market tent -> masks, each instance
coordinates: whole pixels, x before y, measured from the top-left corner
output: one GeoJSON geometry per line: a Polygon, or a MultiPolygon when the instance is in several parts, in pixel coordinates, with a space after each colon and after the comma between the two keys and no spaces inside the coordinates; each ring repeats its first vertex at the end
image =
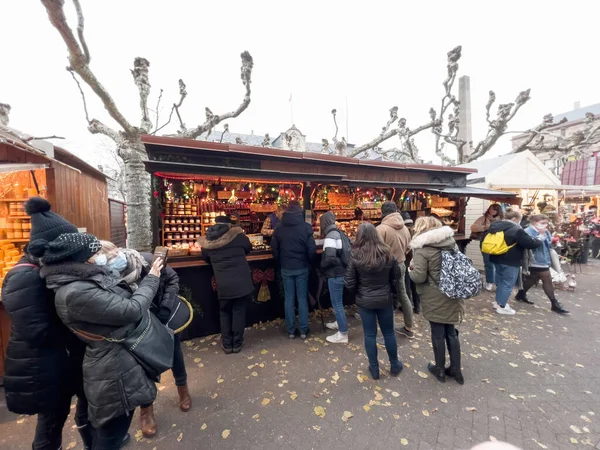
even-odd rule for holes
{"type": "Polygon", "coordinates": [[[480,199],[498,202],[516,204],[520,204],[521,199],[515,194],[517,193],[494,190],[469,186],[463,187],[446,187],[440,190],[426,189],[430,192],[450,197],[463,197],[480,199]]]}

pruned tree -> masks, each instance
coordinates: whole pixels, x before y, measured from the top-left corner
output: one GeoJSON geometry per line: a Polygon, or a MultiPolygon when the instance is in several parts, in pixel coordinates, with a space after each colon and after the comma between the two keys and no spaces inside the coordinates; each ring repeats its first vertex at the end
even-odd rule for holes
{"type": "Polygon", "coordinates": [[[169,125],[175,112],[179,122],[178,136],[193,139],[212,131],[216,125],[227,119],[238,117],[249,106],[251,99],[251,77],[253,66],[253,59],[248,52],[242,53],[241,79],[245,88],[245,93],[241,104],[234,110],[221,115],[214,114],[209,108],[205,108],[205,121],[201,124],[189,129],[185,126],[180,113],[180,109],[187,95],[186,84],[179,79],[179,101],[172,106],[168,120],[160,127],[158,113],[162,94],[161,90],[157,103],[155,127],[150,120],[148,104],[151,88],[149,77],[150,62],[144,58],[135,58],[132,72],[133,80],[138,90],[141,118],[137,126],[125,117],[108,91],[90,68],[91,54],[85,38],[84,15],[79,0],[72,0],[77,16],[77,34],[68,24],[64,9],[65,0],[41,0],[48,14],[50,22],[59,33],[67,48],[69,64],[67,70],[76,82],[82,97],[85,115],[90,133],[106,135],[116,143],[118,156],[123,160],[125,176],[125,191],[128,208],[127,221],[128,245],[139,250],[149,250],[152,244],[151,215],[151,187],[150,176],[145,170],[143,161],[148,157],[141,139],[142,134],[156,133],[169,125]],[[119,126],[118,131],[95,118],[90,118],[84,93],[80,81],[84,82],[102,102],[109,115],[119,126]]]}
{"type": "Polygon", "coordinates": [[[0,125],[8,126],[9,122],[10,119],[9,119],[11,108],[10,104],[0,103],[0,125]]]}
{"type": "Polygon", "coordinates": [[[444,92],[439,109],[429,108],[429,120],[421,125],[413,128],[409,127],[405,118],[399,117],[397,105],[390,109],[388,121],[377,137],[349,152],[347,156],[358,157],[371,149],[388,160],[405,162],[424,163],[413,138],[428,129],[435,137],[435,154],[442,159],[444,164],[460,164],[470,162],[479,158],[492,149],[500,137],[507,133],[508,124],[514,117],[522,106],[530,99],[528,90],[521,92],[517,97],[514,103],[500,104],[496,116],[492,119],[490,111],[496,100],[495,92],[490,91],[488,101],[486,105],[486,117],[488,125],[488,130],[485,138],[472,147],[472,143],[464,141],[460,136],[460,123],[459,118],[460,102],[453,93],[453,89],[459,67],[458,62],[462,55],[462,46],[458,46],[447,53],[447,75],[443,82],[444,92]],[[397,135],[400,141],[400,147],[384,150],[380,148],[380,144],[397,135]],[[446,144],[454,147],[456,156],[447,153],[446,144]]]}
{"type": "Polygon", "coordinates": [[[564,117],[556,123],[552,114],[544,115],[542,122],[535,127],[519,133],[524,135],[521,141],[514,146],[512,153],[518,153],[529,149],[535,154],[547,153],[550,159],[559,159],[563,165],[570,158],[580,159],[591,155],[592,151],[597,149],[598,144],[600,144],[600,117],[589,112],[584,115],[583,126],[566,137],[565,129],[560,126],[569,121],[564,117]]]}

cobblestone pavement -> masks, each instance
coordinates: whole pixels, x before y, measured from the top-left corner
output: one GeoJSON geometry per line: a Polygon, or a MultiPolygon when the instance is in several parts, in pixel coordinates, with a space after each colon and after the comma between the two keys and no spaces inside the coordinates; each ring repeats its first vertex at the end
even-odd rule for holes
{"type": "MultiPolygon", "coordinates": [[[[157,400],[158,436],[151,440],[141,438],[138,417],[134,418],[131,433],[137,437],[129,447],[133,450],[186,449],[262,449],[266,450],[357,449],[468,449],[477,443],[488,440],[505,440],[524,449],[600,448],[600,281],[600,265],[594,260],[579,277],[576,292],[559,292],[560,298],[573,315],[562,316],[552,313],[541,289],[534,289],[531,296],[536,306],[516,304],[517,316],[498,316],[491,308],[492,295],[488,293],[468,302],[468,317],[460,328],[466,385],[460,386],[453,381],[442,384],[427,376],[426,364],[432,356],[427,323],[419,316],[416,340],[399,338],[399,354],[407,366],[398,378],[390,378],[386,372],[378,382],[367,378],[360,323],[351,317],[350,345],[327,345],[319,321],[312,320],[313,336],[307,341],[289,341],[281,329],[281,323],[267,324],[248,331],[246,349],[239,355],[224,355],[219,350],[217,336],[189,341],[184,344],[194,405],[190,413],[181,413],[176,406],[176,392],[171,375],[166,375],[157,400]]],[[[0,449],[30,449],[35,418],[13,416],[0,404],[0,449]]],[[[71,419],[65,430],[64,449],[82,449],[71,419]]]]}

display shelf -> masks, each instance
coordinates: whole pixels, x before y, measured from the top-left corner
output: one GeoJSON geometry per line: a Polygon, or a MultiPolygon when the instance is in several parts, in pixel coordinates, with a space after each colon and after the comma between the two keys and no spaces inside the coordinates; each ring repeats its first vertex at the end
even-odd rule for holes
{"type": "Polygon", "coordinates": [[[189,215],[184,214],[180,215],[166,215],[163,217],[168,218],[200,218],[204,216],[200,215],[189,215]]]}
{"type": "Polygon", "coordinates": [[[2,238],[4,239],[0,239],[0,242],[4,242],[19,243],[27,243],[31,240],[29,239],[14,239],[2,238]]]}
{"type": "Polygon", "coordinates": [[[0,198],[0,202],[8,202],[23,203],[30,199],[27,198],[23,199],[12,199],[0,198]]]}
{"type": "Polygon", "coordinates": [[[5,217],[8,219],[15,220],[29,220],[31,219],[30,216],[25,215],[21,216],[12,216],[10,215],[5,217]]]}

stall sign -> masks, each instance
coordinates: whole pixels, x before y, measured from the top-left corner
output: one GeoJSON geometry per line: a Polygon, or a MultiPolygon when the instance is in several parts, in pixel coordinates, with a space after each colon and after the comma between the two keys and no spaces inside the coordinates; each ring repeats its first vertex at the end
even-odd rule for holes
{"type": "Polygon", "coordinates": [[[346,206],[352,203],[352,195],[349,193],[339,193],[329,192],[327,197],[329,206],[346,206]]]}

